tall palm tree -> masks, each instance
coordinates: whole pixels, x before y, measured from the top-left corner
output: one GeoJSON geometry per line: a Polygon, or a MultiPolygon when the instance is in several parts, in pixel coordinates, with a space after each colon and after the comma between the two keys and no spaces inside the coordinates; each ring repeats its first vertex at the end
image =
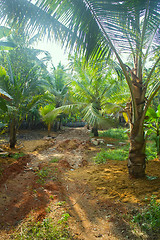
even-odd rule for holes
{"type": "Polygon", "coordinates": [[[159,47],[160,33],[159,29],[160,25],[160,0],[138,0],[134,1],[126,0],[121,1],[119,0],[71,0],[67,1],[63,0],[37,0],[37,6],[26,0],[1,0],[0,7],[1,7],[0,14],[6,18],[14,24],[17,22],[24,25],[26,29],[41,30],[50,37],[52,35],[60,39],[63,45],[70,46],[80,53],[85,53],[87,60],[89,57],[96,58],[104,57],[109,49],[111,49],[120,65],[129,87],[131,96],[131,101],[128,105],[128,113],[130,121],[130,147],[128,163],[129,173],[131,177],[145,177],[146,162],[145,147],[145,141],[143,125],[145,116],[148,108],[152,100],[160,88],[160,82],[155,79],[151,89],[148,93],[147,90],[153,74],[160,60],[159,54],[151,66],[148,75],[144,70],[148,59],[159,47]],[[124,53],[127,53],[132,62],[131,68],[125,64],[124,53]]]}

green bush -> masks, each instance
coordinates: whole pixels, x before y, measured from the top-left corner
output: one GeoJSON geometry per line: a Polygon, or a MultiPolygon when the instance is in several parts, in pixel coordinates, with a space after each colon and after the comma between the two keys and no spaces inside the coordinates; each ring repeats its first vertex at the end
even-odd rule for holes
{"type": "Polygon", "coordinates": [[[142,210],[143,211],[137,214],[137,215],[133,217],[133,222],[138,223],[142,230],[156,232],[160,231],[160,203],[157,203],[154,196],[153,196],[150,201],[150,203],[142,210]]]}

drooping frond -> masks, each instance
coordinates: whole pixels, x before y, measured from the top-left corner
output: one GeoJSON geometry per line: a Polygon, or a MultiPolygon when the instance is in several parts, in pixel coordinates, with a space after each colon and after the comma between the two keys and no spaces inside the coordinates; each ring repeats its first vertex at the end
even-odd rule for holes
{"type": "Polygon", "coordinates": [[[107,117],[103,117],[100,113],[94,106],[92,103],[88,105],[83,109],[83,111],[82,112],[84,116],[83,119],[92,126],[95,126],[96,125],[100,127],[112,127],[114,126],[114,122],[113,118],[107,117]]]}
{"type": "Polygon", "coordinates": [[[52,118],[54,119],[60,115],[62,113],[69,114],[73,112],[74,112],[75,109],[80,109],[86,105],[82,103],[83,104],[78,103],[80,104],[74,104],[64,105],[60,107],[54,109],[46,114],[45,113],[44,120],[46,120],[52,118]]]}

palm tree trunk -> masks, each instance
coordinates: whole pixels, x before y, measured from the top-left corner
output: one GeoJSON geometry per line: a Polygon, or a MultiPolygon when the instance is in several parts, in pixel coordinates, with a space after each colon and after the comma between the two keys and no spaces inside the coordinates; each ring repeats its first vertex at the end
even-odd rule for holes
{"type": "Polygon", "coordinates": [[[48,127],[47,125],[48,129],[48,137],[50,137],[51,129],[51,123],[48,123],[48,127]]]}
{"type": "Polygon", "coordinates": [[[146,144],[144,133],[143,124],[143,114],[145,103],[142,85],[142,77],[138,78],[137,75],[137,71],[136,73],[137,68],[135,64],[135,75],[131,70],[132,80],[133,92],[135,99],[135,103],[136,105],[134,109],[133,102],[131,107],[130,105],[130,148],[129,152],[128,165],[129,173],[130,177],[139,178],[141,178],[145,176],[146,161],[146,156],[145,152],[146,144]],[[136,110],[136,115],[135,113],[136,110]]]}
{"type": "Polygon", "coordinates": [[[137,121],[131,129],[130,134],[130,148],[129,152],[128,165],[129,173],[130,177],[139,178],[141,178],[145,176],[146,161],[145,148],[145,141],[143,128],[144,127],[139,125],[139,121],[137,121]],[[141,134],[138,133],[142,132],[141,133],[141,134]]]}
{"type": "Polygon", "coordinates": [[[56,119],[53,125],[53,128],[54,132],[57,132],[58,128],[58,123],[56,119]]]}
{"type": "Polygon", "coordinates": [[[96,124],[93,128],[92,126],[92,132],[96,138],[97,135],[98,136],[99,136],[98,131],[98,126],[96,124]]]}
{"type": "Polygon", "coordinates": [[[10,148],[15,148],[16,142],[17,141],[16,138],[16,132],[17,134],[16,127],[16,122],[14,118],[11,120],[10,126],[10,130],[9,137],[10,148]]]}

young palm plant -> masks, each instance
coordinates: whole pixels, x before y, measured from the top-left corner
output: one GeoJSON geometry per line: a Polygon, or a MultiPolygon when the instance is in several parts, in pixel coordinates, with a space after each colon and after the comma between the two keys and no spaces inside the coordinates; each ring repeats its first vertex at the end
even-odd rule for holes
{"type": "Polygon", "coordinates": [[[52,116],[47,118],[46,115],[50,112],[55,108],[54,104],[48,104],[43,107],[41,106],[39,110],[40,114],[42,117],[42,118],[46,124],[47,125],[48,133],[48,137],[50,137],[51,129],[51,125],[55,119],[55,118],[52,114],[52,116]]]}

